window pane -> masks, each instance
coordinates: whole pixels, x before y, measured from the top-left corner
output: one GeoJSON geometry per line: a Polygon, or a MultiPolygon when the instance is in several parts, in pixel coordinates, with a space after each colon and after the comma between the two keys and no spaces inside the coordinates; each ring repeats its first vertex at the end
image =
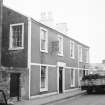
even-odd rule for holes
{"type": "Polygon", "coordinates": [[[41,50],[46,50],[47,48],[47,32],[45,30],[41,29],[41,50]]]}
{"type": "Polygon", "coordinates": [[[59,45],[59,49],[58,53],[61,54],[63,54],[63,37],[62,36],[58,36],[59,45]]]}
{"type": "Polygon", "coordinates": [[[17,26],[12,26],[12,34],[13,36],[12,37],[13,41],[12,46],[13,48],[22,47],[22,25],[15,25],[17,26]]]}
{"type": "Polygon", "coordinates": [[[41,88],[45,88],[45,84],[46,74],[46,68],[47,67],[43,66],[41,68],[41,88]]]}
{"type": "Polygon", "coordinates": [[[41,40],[41,49],[44,50],[45,50],[45,40],[41,40]]]}

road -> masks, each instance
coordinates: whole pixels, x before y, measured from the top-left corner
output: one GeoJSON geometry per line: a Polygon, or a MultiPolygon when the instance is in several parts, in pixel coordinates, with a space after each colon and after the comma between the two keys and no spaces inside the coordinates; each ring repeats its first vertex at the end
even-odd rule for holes
{"type": "Polygon", "coordinates": [[[87,95],[77,96],[79,97],[70,98],[63,100],[52,103],[46,104],[47,105],[105,105],[105,94],[91,94],[89,95],[85,94],[87,95]]]}

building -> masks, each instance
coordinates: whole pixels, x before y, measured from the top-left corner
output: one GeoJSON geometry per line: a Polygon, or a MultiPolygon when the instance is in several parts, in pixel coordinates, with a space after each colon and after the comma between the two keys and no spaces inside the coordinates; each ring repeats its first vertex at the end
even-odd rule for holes
{"type": "Polygon", "coordinates": [[[102,72],[104,75],[105,69],[105,60],[102,60],[102,63],[92,63],[89,65],[90,73],[95,73],[102,72]]]}
{"type": "Polygon", "coordinates": [[[71,90],[71,89],[78,88],[80,85],[80,81],[82,76],[87,73],[88,69],[89,59],[89,47],[71,38],[60,32],[41,23],[36,21],[33,19],[15,11],[7,7],[3,6],[3,10],[2,31],[2,51],[1,62],[3,69],[0,73],[1,77],[2,77],[1,80],[9,80],[9,92],[11,97],[20,97],[23,99],[30,99],[36,97],[47,95],[57,94],[67,92],[71,90]]]}

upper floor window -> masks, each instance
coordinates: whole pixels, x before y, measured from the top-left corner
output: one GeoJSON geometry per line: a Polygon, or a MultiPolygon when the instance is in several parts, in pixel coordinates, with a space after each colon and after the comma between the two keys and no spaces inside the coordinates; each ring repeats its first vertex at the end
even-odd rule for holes
{"type": "Polygon", "coordinates": [[[78,58],[81,63],[82,61],[82,46],[80,44],[78,47],[78,52],[79,50],[78,54],[78,58]]]}
{"type": "Polygon", "coordinates": [[[90,49],[86,48],[86,63],[89,63],[89,50],[90,49]]]}
{"type": "Polygon", "coordinates": [[[46,66],[41,66],[40,75],[40,91],[47,91],[48,89],[48,67],[46,66]]]}
{"type": "Polygon", "coordinates": [[[58,38],[59,46],[58,55],[63,56],[63,36],[59,35],[58,34],[58,38]]]}
{"type": "Polygon", "coordinates": [[[19,23],[17,24],[11,24],[10,27],[10,43],[9,47],[12,51],[12,48],[14,50],[23,49],[24,45],[24,23],[19,23]]]}
{"type": "Polygon", "coordinates": [[[74,41],[70,41],[70,57],[73,58],[74,58],[75,55],[74,52],[75,54],[74,50],[75,46],[74,48],[74,41]]]}
{"type": "Polygon", "coordinates": [[[48,52],[48,31],[46,29],[42,28],[40,28],[40,50],[43,52],[48,52]]]}

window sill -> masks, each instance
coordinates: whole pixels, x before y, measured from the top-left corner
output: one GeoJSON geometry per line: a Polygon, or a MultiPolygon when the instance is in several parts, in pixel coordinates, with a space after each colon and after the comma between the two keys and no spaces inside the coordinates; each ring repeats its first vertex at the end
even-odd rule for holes
{"type": "Polygon", "coordinates": [[[73,88],[76,86],[74,85],[69,86],[72,88],[73,88]]]}
{"type": "Polygon", "coordinates": [[[75,57],[70,57],[71,59],[75,59],[75,57]]]}
{"type": "Polygon", "coordinates": [[[79,61],[81,63],[84,61],[79,61]]]}
{"type": "Polygon", "coordinates": [[[48,51],[46,50],[39,50],[44,53],[48,53],[48,51]]]}
{"type": "Polygon", "coordinates": [[[48,91],[48,89],[46,88],[40,88],[40,92],[48,91]]]}
{"type": "Polygon", "coordinates": [[[58,56],[63,56],[63,54],[59,54],[58,52],[58,56]]]}
{"type": "Polygon", "coordinates": [[[23,47],[20,47],[16,48],[9,48],[9,50],[23,50],[25,48],[23,47]]]}

